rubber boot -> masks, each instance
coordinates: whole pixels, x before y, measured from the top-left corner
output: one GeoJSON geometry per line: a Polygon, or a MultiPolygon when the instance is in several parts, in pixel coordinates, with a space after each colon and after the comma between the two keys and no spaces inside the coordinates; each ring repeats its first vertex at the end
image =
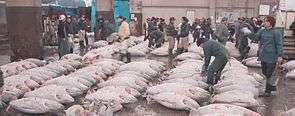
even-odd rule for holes
{"type": "Polygon", "coordinates": [[[176,56],[180,54],[181,54],[182,50],[182,48],[177,48],[175,56],[176,56]]]}
{"type": "Polygon", "coordinates": [[[261,96],[260,94],[259,97],[270,97],[271,95],[271,84],[270,86],[267,82],[266,84],[265,93],[264,92],[261,96]]]}
{"type": "Polygon", "coordinates": [[[270,85],[270,91],[277,91],[277,90],[276,86],[274,86],[270,85]]]}
{"type": "Polygon", "coordinates": [[[126,53],[127,61],[127,63],[130,63],[131,61],[131,55],[128,51],[128,53],[126,53]]]}
{"type": "Polygon", "coordinates": [[[124,54],[120,54],[120,61],[124,62],[124,54]]]}
{"type": "Polygon", "coordinates": [[[184,52],[184,48],[180,48],[179,54],[178,55],[183,53],[184,52]]]}

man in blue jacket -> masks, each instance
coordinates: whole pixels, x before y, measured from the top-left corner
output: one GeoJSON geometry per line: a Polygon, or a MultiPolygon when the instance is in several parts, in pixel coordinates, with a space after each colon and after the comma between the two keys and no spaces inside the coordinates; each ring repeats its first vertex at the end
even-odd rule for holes
{"type": "Polygon", "coordinates": [[[278,67],[282,64],[283,58],[282,60],[283,48],[282,33],[277,29],[274,28],[276,22],[275,18],[271,16],[267,16],[264,20],[264,29],[259,30],[254,36],[250,36],[250,39],[257,40],[255,41],[260,41],[260,47],[259,51],[258,58],[261,62],[263,75],[265,75],[266,79],[266,84],[265,93],[260,96],[264,97],[268,97],[271,96],[271,92],[276,90],[277,78],[274,72],[276,72],[277,67],[278,67]]]}
{"type": "Polygon", "coordinates": [[[224,46],[220,43],[215,40],[203,37],[197,40],[197,46],[199,46],[203,48],[204,52],[204,63],[202,69],[202,76],[204,76],[207,72],[207,84],[209,85],[213,85],[217,83],[220,79],[222,70],[223,70],[228,60],[228,56],[229,56],[224,46]],[[212,62],[210,66],[209,67],[210,61],[212,56],[215,57],[214,61],[212,62]]]}
{"type": "Polygon", "coordinates": [[[227,23],[228,19],[229,18],[223,17],[220,24],[218,25],[216,30],[216,34],[218,38],[218,42],[219,42],[223,45],[225,46],[227,41],[228,41],[228,38],[230,34],[229,33],[228,26],[227,28],[228,22],[227,23]]]}

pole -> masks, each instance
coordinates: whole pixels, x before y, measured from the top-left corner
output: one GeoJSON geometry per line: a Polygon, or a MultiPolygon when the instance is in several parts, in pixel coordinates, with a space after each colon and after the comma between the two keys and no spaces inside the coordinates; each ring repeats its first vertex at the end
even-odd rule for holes
{"type": "Polygon", "coordinates": [[[94,32],[95,31],[96,23],[96,0],[92,0],[92,4],[91,7],[92,5],[91,12],[91,31],[94,32]]]}

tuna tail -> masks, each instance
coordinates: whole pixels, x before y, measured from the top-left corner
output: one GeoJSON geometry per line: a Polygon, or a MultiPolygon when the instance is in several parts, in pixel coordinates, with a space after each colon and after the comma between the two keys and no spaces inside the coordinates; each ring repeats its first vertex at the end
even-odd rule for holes
{"type": "MultiPolygon", "coordinates": [[[[7,112],[11,112],[12,111],[11,104],[9,104],[5,111],[7,112]]],[[[11,101],[17,100],[17,98],[18,97],[14,96],[10,98],[10,102],[11,101]]]]}

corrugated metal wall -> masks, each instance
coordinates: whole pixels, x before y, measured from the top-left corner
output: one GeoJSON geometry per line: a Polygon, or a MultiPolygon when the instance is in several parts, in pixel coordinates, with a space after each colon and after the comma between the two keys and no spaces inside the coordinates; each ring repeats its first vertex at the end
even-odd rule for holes
{"type": "Polygon", "coordinates": [[[0,0],[0,34],[3,34],[7,32],[6,26],[7,22],[6,19],[6,4],[4,4],[5,2],[0,0]]]}

